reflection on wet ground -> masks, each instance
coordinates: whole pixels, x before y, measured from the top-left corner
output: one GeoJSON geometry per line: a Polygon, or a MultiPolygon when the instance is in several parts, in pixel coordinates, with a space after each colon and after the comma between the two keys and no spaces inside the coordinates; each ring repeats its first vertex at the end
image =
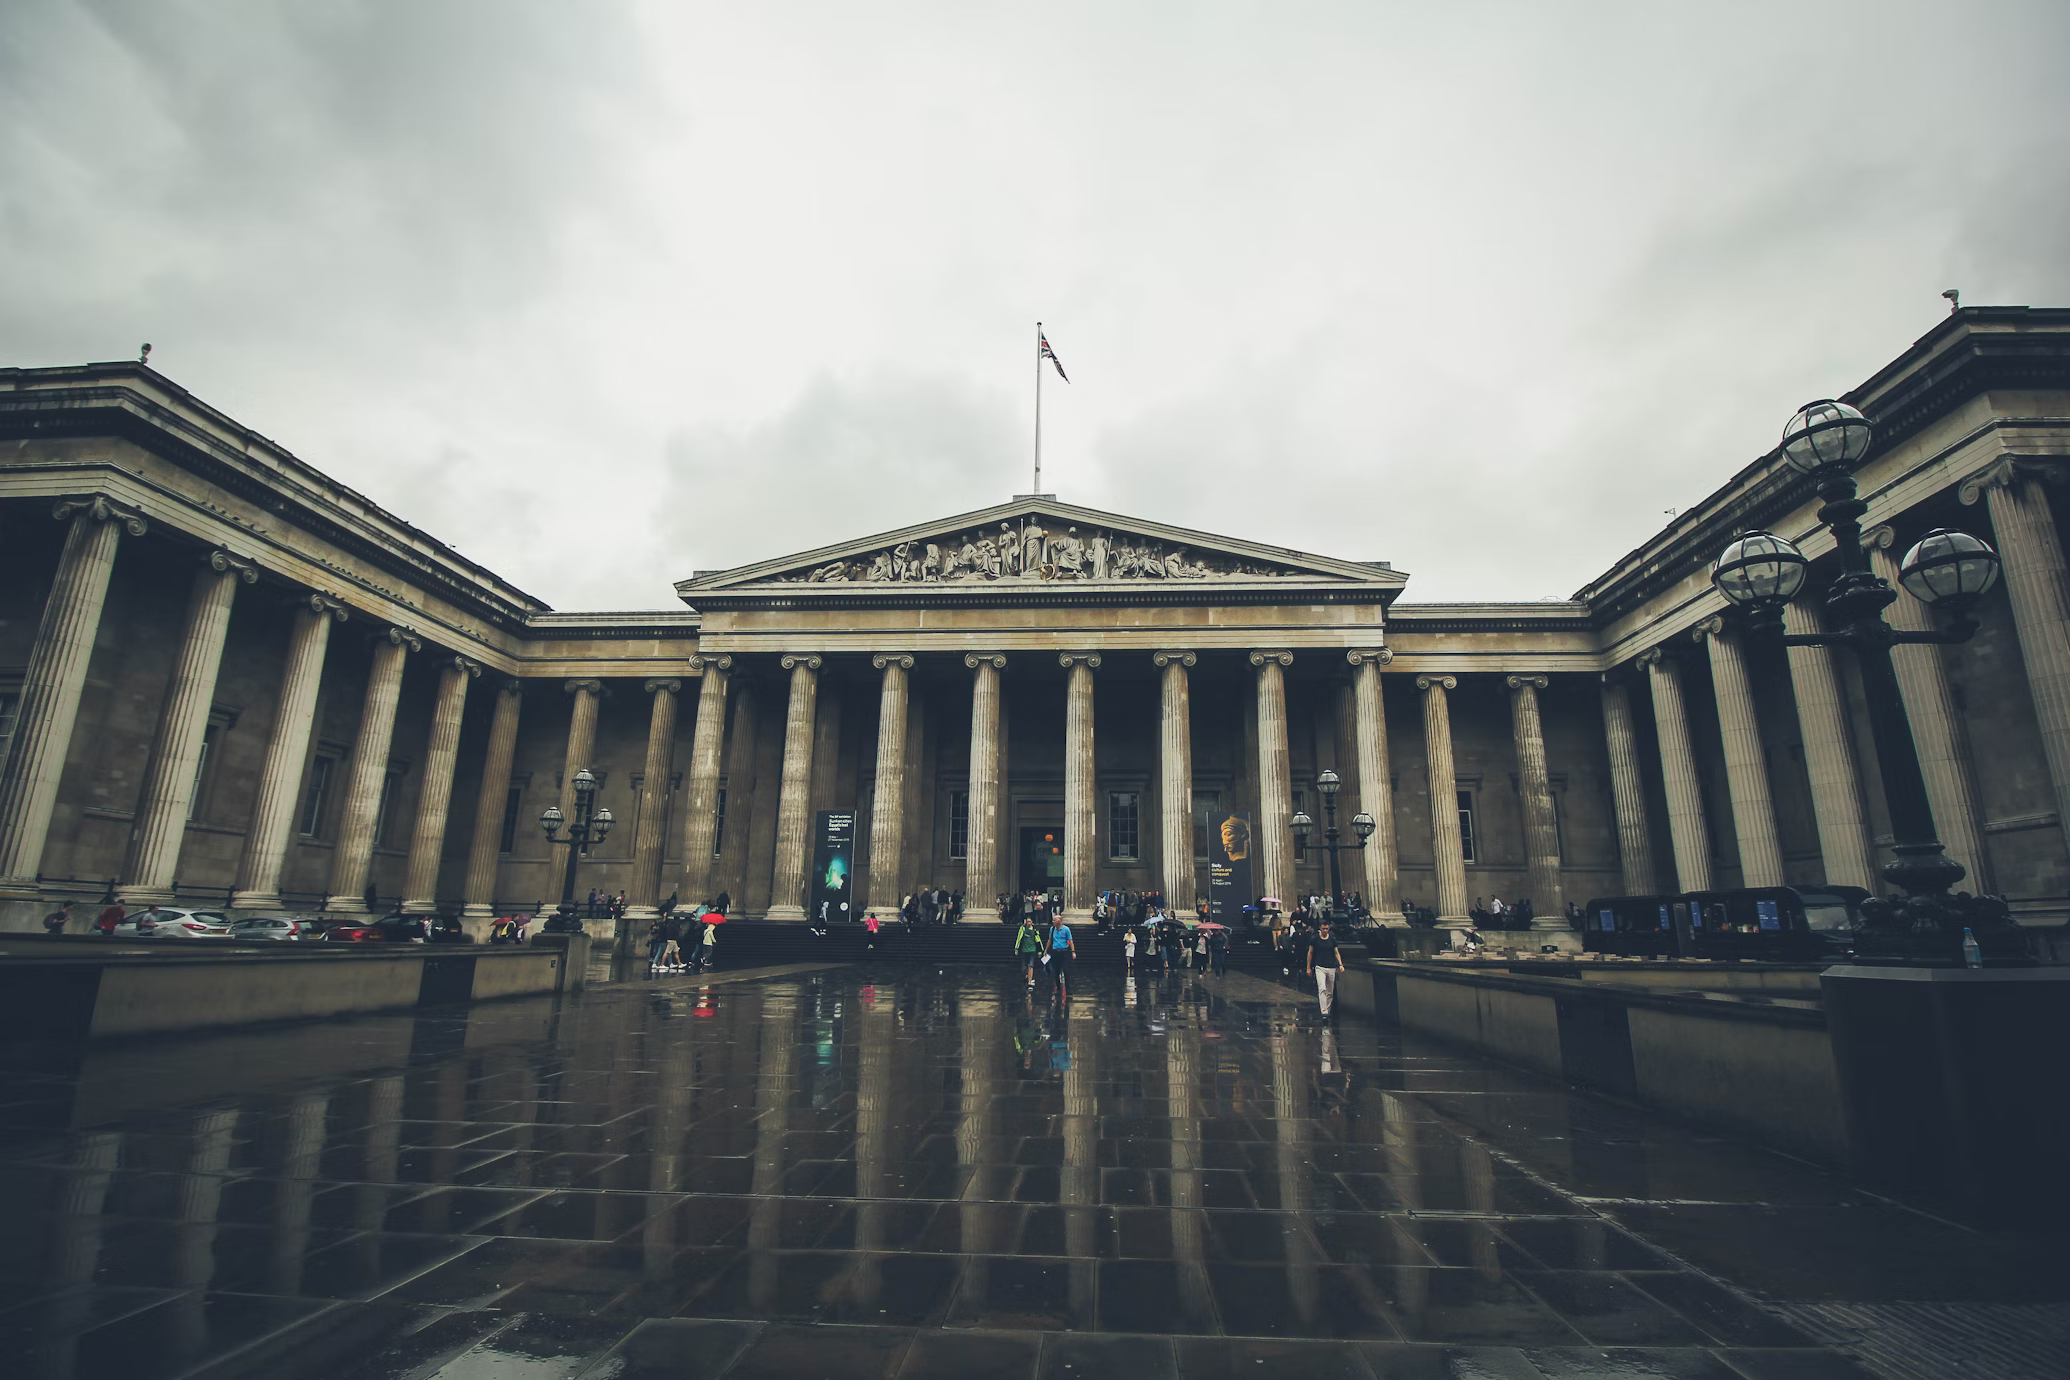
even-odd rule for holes
{"type": "Polygon", "coordinates": [[[693,978],[462,1010],[52,1053],[0,1081],[1,1373],[53,1380],[211,1375],[373,1377],[1016,1376],[1681,1377],[2052,1375],[2070,1279],[2038,1243],[1979,1235],[1852,1192],[1832,1176],[1348,1018],[1330,1029],[1298,993],[1252,977],[1170,977],[1157,987],[1090,972],[1066,1010],[1030,995],[1005,971],[824,968],[701,985],[693,978]]]}

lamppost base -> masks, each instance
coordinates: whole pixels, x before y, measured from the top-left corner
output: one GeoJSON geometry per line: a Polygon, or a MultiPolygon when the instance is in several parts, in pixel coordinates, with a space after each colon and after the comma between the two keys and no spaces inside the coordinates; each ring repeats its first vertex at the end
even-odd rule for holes
{"type": "Polygon", "coordinates": [[[2001,900],[1964,894],[1925,893],[1893,898],[1871,898],[1862,904],[1862,925],[1855,931],[1854,952],[1858,963],[1908,967],[1958,968],[1968,966],[1963,944],[1965,929],[1975,938],[1985,968],[2036,967],[2025,933],[2012,922],[2008,907],[2001,900]]]}

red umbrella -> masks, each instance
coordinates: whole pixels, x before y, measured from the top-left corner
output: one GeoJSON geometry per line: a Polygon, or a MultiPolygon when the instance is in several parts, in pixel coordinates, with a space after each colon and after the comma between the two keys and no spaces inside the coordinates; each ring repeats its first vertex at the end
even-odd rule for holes
{"type": "Polygon", "coordinates": [[[727,917],[723,913],[713,910],[705,913],[699,918],[702,923],[721,925],[727,922],[727,917]]]}
{"type": "Polygon", "coordinates": [[[1213,922],[1201,922],[1195,928],[1200,931],[1221,930],[1227,930],[1226,926],[1213,922]]]}

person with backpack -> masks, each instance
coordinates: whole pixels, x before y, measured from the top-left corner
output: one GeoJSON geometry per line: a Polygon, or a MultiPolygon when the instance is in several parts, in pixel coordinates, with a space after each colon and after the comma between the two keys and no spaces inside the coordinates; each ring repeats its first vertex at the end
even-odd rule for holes
{"type": "Polygon", "coordinates": [[[1208,932],[1208,941],[1213,975],[1220,977],[1225,974],[1228,949],[1228,931],[1218,928],[1208,932]]]}
{"type": "Polygon", "coordinates": [[[649,926],[647,932],[650,971],[659,969],[663,953],[669,941],[669,929],[673,921],[673,915],[665,914],[656,918],[649,926]]]}
{"type": "Polygon", "coordinates": [[[1027,986],[1031,991],[1035,985],[1035,972],[1041,957],[1043,945],[1041,936],[1036,930],[1032,917],[1024,916],[1015,938],[1014,950],[1023,967],[1027,986]]]}
{"type": "Polygon", "coordinates": [[[1048,937],[1048,951],[1046,957],[1051,968],[1053,980],[1053,996],[1059,1000],[1067,1000],[1070,972],[1075,953],[1075,943],[1070,925],[1059,920],[1051,925],[1048,937]]]}
{"type": "Polygon", "coordinates": [[[43,922],[47,934],[53,936],[62,935],[65,931],[72,912],[73,902],[67,901],[60,904],[58,909],[47,915],[43,922]]]}

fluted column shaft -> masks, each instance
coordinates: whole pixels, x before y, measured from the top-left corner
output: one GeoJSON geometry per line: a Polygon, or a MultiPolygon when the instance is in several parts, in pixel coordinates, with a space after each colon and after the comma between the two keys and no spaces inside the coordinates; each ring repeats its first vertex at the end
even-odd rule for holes
{"type": "Polygon", "coordinates": [[[2033,463],[2006,459],[1985,474],[1963,484],[1959,492],[1964,503],[1973,503],[1978,489],[1984,492],[2003,567],[2003,577],[2057,807],[2059,827],[2070,840],[2070,575],[2042,482],[2063,483],[2070,467],[2060,462],[2033,463]]]}
{"type": "Polygon", "coordinates": [[[909,705],[909,672],[914,660],[908,655],[877,655],[871,663],[882,671],[877,749],[877,769],[871,814],[868,910],[883,918],[897,917],[901,902],[900,877],[905,824],[906,746],[909,705]]]}
{"type": "Polygon", "coordinates": [[[217,550],[194,578],[179,653],[170,679],[138,807],[127,884],[117,896],[129,905],[171,902],[185,828],[193,808],[198,769],[237,585],[257,581],[251,564],[217,550]]]}
{"type": "Polygon", "coordinates": [[[279,884],[292,835],[331,625],[346,618],[345,607],[321,595],[312,594],[295,609],[283,671],[280,694],[232,905],[236,909],[270,909],[280,906],[279,884]]]}
{"type": "Polygon", "coordinates": [[[479,785],[465,890],[464,918],[481,919],[493,916],[501,847],[501,831],[506,809],[523,696],[520,682],[508,679],[498,693],[479,785]]]}
{"type": "Polygon", "coordinates": [[[1252,651],[1249,658],[1256,669],[1255,685],[1258,751],[1258,830],[1254,841],[1257,860],[1254,876],[1262,895],[1277,898],[1289,906],[1293,904],[1291,768],[1283,668],[1291,665],[1294,656],[1288,651],[1252,651]]]}
{"type": "Polygon", "coordinates": [[[1193,786],[1188,668],[1197,663],[1195,652],[1156,652],[1152,661],[1163,670],[1160,724],[1161,837],[1161,881],[1167,905],[1182,914],[1193,911],[1196,879],[1193,843],[1193,786]]]}
{"type": "MultiPolygon", "coordinates": [[[[1876,888],[1854,747],[1832,650],[1823,646],[1792,646],[1787,651],[1826,884],[1876,888]]],[[[1786,632],[1794,635],[1817,634],[1824,630],[1816,604],[1796,601],[1784,609],[1786,632]]]]}
{"type": "MultiPolygon", "coordinates": [[[[1944,648],[1934,644],[1907,644],[1894,647],[1891,654],[1926,787],[1936,830],[1946,855],[1965,868],[1966,877],[1961,887],[1977,895],[1995,890],[1983,839],[1982,819],[1967,728],[1947,678],[1944,648]]],[[[1864,533],[1873,572],[1897,591],[1897,599],[1885,612],[1886,620],[1899,631],[1923,632],[1935,630],[1928,608],[1901,587],[1894,531],[1886,525],[1864,533]]]]}
{"type": "Polygon", "coordinates": [[[72,520],[24,677],[10,754],[0,766],[0,895],[34,898],[43,854],[122,530],[141,537],[146,529],[143,519],[101,498],[57,503],[54,515],[72,520]]]}
{"type": "Polygon", "coordinates": [[[1384,697],[1379,667],[1392,661],[1393,653],[1385,648],[1347,654],[1352,664],[1357,773],[1360,806],[1375,820],[1375,830],[1365,849],[1355,856],[1364,869],[1364,899],[1369,912],[1389,924],[1399,923],[1401,900],[1384,697]]]}
{"type": "Polygon", "coordinates": [[[1532,928],[1551,931],[1566,929],[1560,871],[1559,836],[1545,750],[1539,692],[1550,684],[1544,675],[1510,675],[1505,680],[1510,693],[1514,749],[1518,765],[1519,787],[1525,827],[1529,896],[1534,911],[1532,928]]]}
{"type": "Polygon", "coordinates": [[[1439,928],[1462,928],[1469,923],[1462,841],[1458,811],[1456,773],[1449,717],[1448,692],[1458,686],[1455,676],[1418,676],[1416,684],[1423,694],[1424,730],[1432,819],[1436,922],[1439,928]]]}
{"type": "MultiPolygon", "coordinates": [[[[651,695],[650,720],[643,771],[639,816],[634,840],[632,873],[624,922],[649,921],[658,916],[665,830],[681,680],[673,677],[648,679],[642,687],[651,695]]],[[[627,936],[633,932],[630,923],[621,926],[627,936]]]]}
{"type": "Polygon", "coordinates": [[[1776,887],[1784,885],[1782,858],[1758,717],[1744,662],[1744,649],[1737,634],[1726,632],[1722,619],[1712,618],[1695,633],[1708,645],[1742,877],[1743,887],[1776,887]]]}
{"type": "MultiPolygon", "coordinates": [[[[796,922],[804,920],[804,886],[809,840],[811,781],[817,702],[817,673],[823,662],[819,656],[784,655],[781,666],[791,673],[772,875],[771,902],[767,919],[796,922]]],[[[886,765],[879,761],[880,774],[886,765]]]]}
{"type": "Polygon", "coordinates": [[[1092,916],[1097,825],[1094,714],[1095,707],[1093,670],[1101,663],[1098,654],[1065,654],[1059,658],[1067,668],[1065,767],[1065,860],[1064,919],[1070,923],[1090,923],[1092,916]]]}
{"type": "Polygon", "coordinates": [[[714,894],[707,898],[716,901],[718,893],[743,902],[750,881],[751,833],[755,802],[760,786],[758,767],[761,697],[751,679],[735,677],[729,686],[733,703],[730,741],[726,753],[726,809],[713,869],[712,888],[714,894]]]}
{"type": "Polygon", "coordinates": [[[999,865],[999,823],[1002,756],[1001,679],[1005,656],[969,654],[964,661],[974,671],[969,772],[967,854],[965,890],[969,914],[975,917],[986,913],[994,897],[1003,893],[999,865]]]}
{"type": "Polygon", "coordinates": [[[1626,683],[1606,676],[1602,680],[1600,696],[1619,845],[1624,894],[1634,896],[1654,895],[1657,883],[1635,731],[1626,683]]]}
{"type": "Polygon", "coordinates": [[[456,655],[442,665],[432,721],[424,759],[424,771],[406,870],[403,911],[410,913],[433,913],[436,909],[436,891],[450,811],[452,788],[469,683],[481,673],[479,664],[456,655]]]}
{"type": "MultiPolygon", "coordinates": [[[[565,680],[563,690],[571,697],[569,723],[557,805],[564,820],[572,822],[577,815],[575,775],[591,765],[594,757],[596,729],[604,687],[602,680],[591,678],[565,680]]],[[[549,844],[550,867],[547,876],[548,892],[557,892],[565,875],[568,857],[564,850],[574,846],[565,831],[549,844]]]]}
{"type": "Polygon", "coordinates": [[[333,860],[327,911],[363,914],[381,795],[387,773],[396,712],[407,653],[422,646],[416,637],[393,628],[375,640],[361,717],[350,762],[347,788],[333,860]]]}
{"type": "Polygon", "coordinates": [[[693,656],[691,666],[701,672],[686,791],[686,805],[683,823],[683,862],[678,901],[691,906],[710,899],[714,856],[717,844],[718,800],[722,770],[731,656],[693,656]]]}
{"type": "Polygon", "coordinates": [[[1656,648],[1640,658],[1648,667],[1678,890],[1684,892],[1710,890],[1711,876],[1701,794],[1677,665],[1656,648]]]}

